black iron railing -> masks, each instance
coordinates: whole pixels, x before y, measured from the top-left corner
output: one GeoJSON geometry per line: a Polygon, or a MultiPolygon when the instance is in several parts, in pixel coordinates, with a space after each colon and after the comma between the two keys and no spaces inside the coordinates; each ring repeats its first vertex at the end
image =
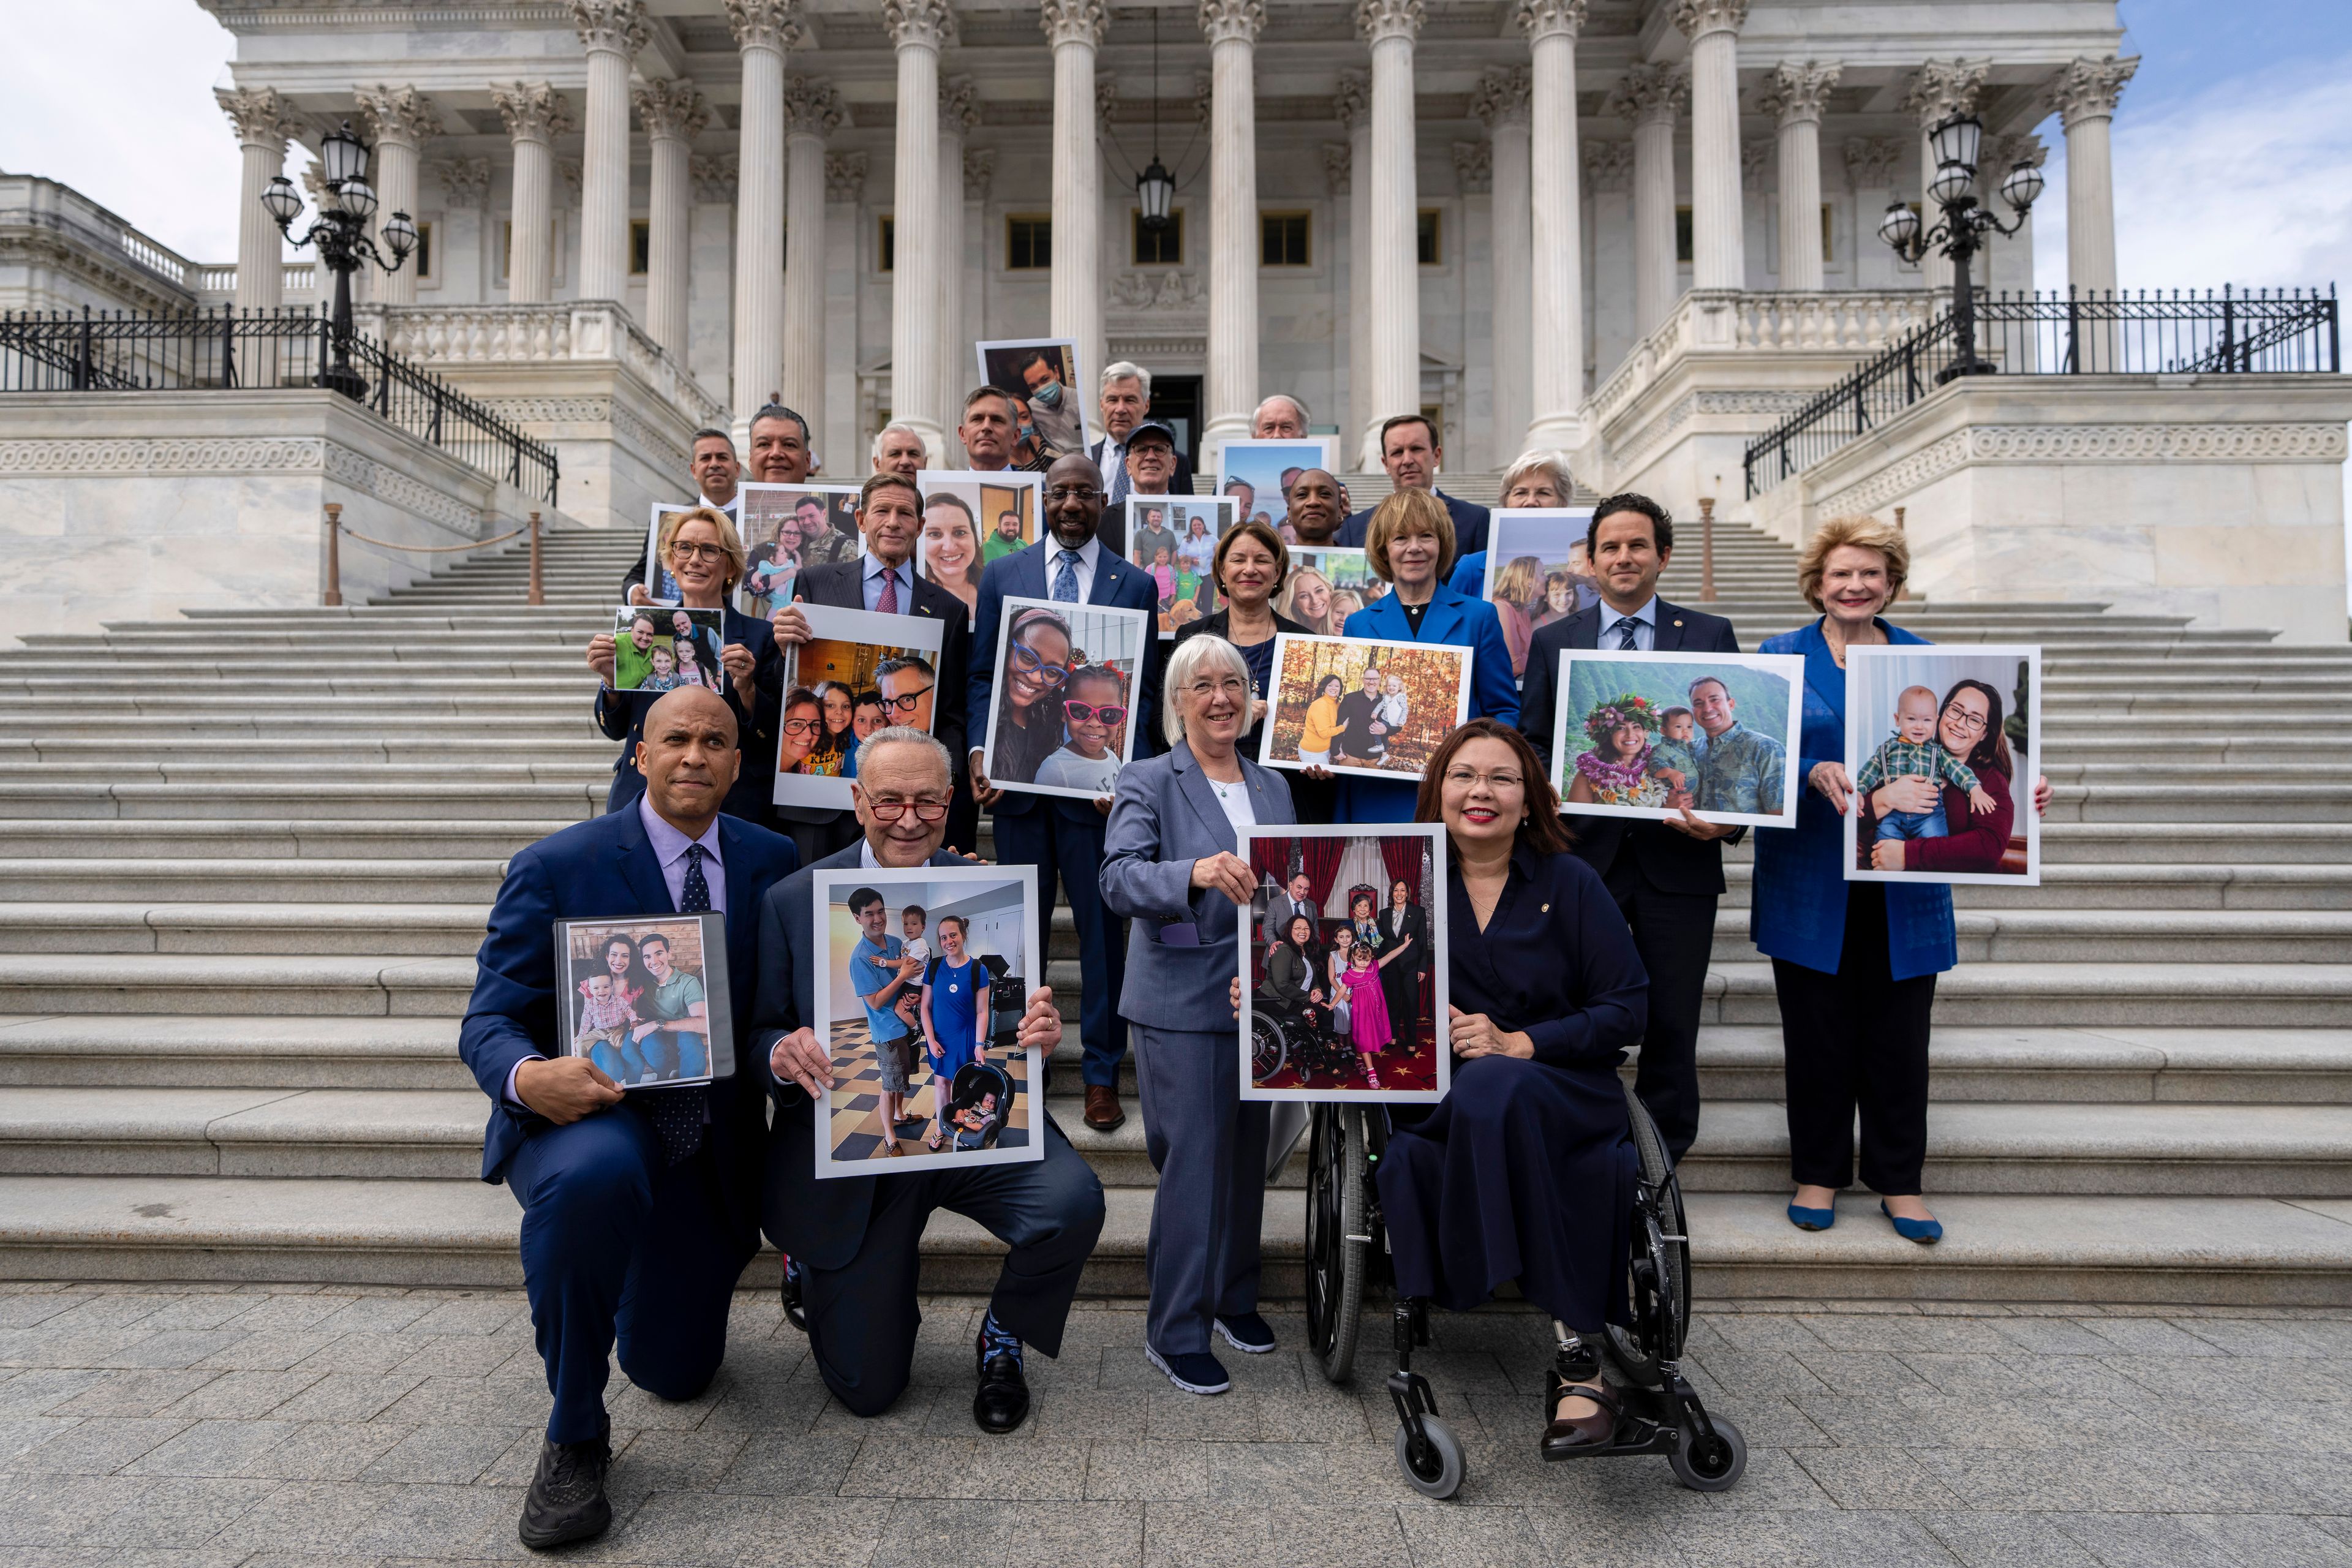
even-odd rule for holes
{"type": "Polygon", "coordinates": [[[344,345],[354,383],[339,383],[332,324],[324,315],[302,309],[257,311],[226,309],[169,313],[0,313],[0,393],[229,389],[344,385],[357,401],[394,426],[552,506],[559,475],[556,453],[437,377],[390,353],[374,340],[355,336],[344,345]]]}
{"type": "MultiPolygon", "coordinates": [[[[1979,294],[1975,306],[1977,360],[1982,372],[2001,374],[2337,373],[2340,367],[2337,299],[2330,290],[2170,295],[1979,294]]],[[[1743,458],[1748,496],[1762,494],[1873,430],[1958,374],[1964,354],[1950,311],[1907,333],[1748,445],[1743,458]]]]}

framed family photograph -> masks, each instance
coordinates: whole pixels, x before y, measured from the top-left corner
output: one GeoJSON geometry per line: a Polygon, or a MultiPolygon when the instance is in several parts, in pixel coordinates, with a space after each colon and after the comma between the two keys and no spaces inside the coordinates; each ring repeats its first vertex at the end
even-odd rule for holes
{"type": "Polygon", "coordinates": [[[555,921],[563,1055],[586,1058],[625,1089],[701,1084],[734,1076],[735,1059],[723,915],[708,913],[555,921]]]}
{"type": "Polygon", "coordinates": [[[698,687],[723,693],[729,681],[719,659],[723,643],[723,610],[695,609],[668,605],[619,605],[614,615],[615,664],[613,685],[614,690],[659,692],[698,687]]]}
{"type": "Polygon", "coordinates": [[[974,344],[982,384],[1002,388],[1015,399],[1015,426],[1034,431],[1034,440],[1024,435],[1017,439],[1011,458],[1017,465],[1037,457],[1051,458],[1083,452],[1087,446],[1087,415],[1093,389],[1078,362],[1076,342],[1066,339],[988,340],[974,344]]]}
{"type": "Polygon", "coordinates": [[[916,477],[923,500],[923,526],[919,541],[919,559],[925,576],[956,595],[967,606],[968,623],[975,614],[981,580],[986,565],[1036,541],[1043,513],[1043,474],[1009,471],[982,474],[965,470],[921,470],[916,477]]]}
{"type": "Polygon", "coordinates": [[[660,553],[662,531],[666,518],[693,510],[692,506],[677,503],[655,503],[652,507],[646,541],[645,584],[648,596],[657,603],[677,603],[681,596],[675,579],[662,563],[660,553]]]}
{"type": "Polygon", "coordinates": [[[1034,1098],[1043,1079],[1017,1037],[1027,992],[1042,982],[1044,960],[1027,949],[1036,926],[1036,874],[1034,867],[927,867],[826,871],[814,875],[815,1028],[831,1058],[832,1088],[815,1145],[815,1176],[872,1175],[1043,1159],[1042,1112],[1034,1098]]]}
{"type": "Polygon", "coordinates": [[[990,785],[1011,791],[1092,800],[1112,795],[1119,770],[1131,760],[1139,725],[1149,719],[1134,707],[1146,639],[1155,637],[1147,611],[1009,596],[1003,601],[983,764],[990,785]]]}
{"type": "Polygon", "coordinates": [[[856,515],[856,487],[835,485],[782,485],[747,482],[740,488],[738,530],[748,554],[745,574],[736,592],[738,612],[765,619],[776,609],[795,601],[798,575],[808,567],[857,559],[863,549],[856,515]]]}
{"type": "Polygon", "coordinates": [[[1433,1104],[1450,1088],[1444,828],[1430,824],[1387,826],[1375,833],[1359,826],[1241,829],[1239,851],[1258,879],[1241,948],[1242,1099],[1270,1100],[1372,1100],[1433,1104]]]}
{"type": "Polygon", "coordinates": [[[1130,496],[1125,503],[1119,538],[1110,542],[1156,585],[1158,632],[1170,638],[1180,626],[1223,607],[1213,579],[1213,557],[1219,540],[1235,522],[1235,504],[1231,497],[1130,496]]]}
{"type": "Polygon", "coordinates": [[[1598,584],[1587,561],[1587,532],[1592,510],[1584,509],[1499,509],[1492,511],[1482,594],[1495,607],[1512,654],[1514,677],[1523,677],[1533,632],[1599,601],[1598,584]]]}
{"type": "Polygon", "coordinates": [[[789,652],[773,797],[774,804],[845,810],[854,805],[850,786],[857,745],[880,728],[901,724],[931,732],[943,626],[937,618],[866,612],[811,604],[802,606],[813,636],[789,652]]]}
{"type": "Polygon", "coordinates": [[[1796,655],[1659,655],[1636,652],[1564,650],[1560,656],[1551,779],[1565,814],[1658,820],[1679,817],[1685,807],[1717,824],[1793,827],[1798,797],[1797,743],[1802,705],[1803,659],[1796,655]]]}
{"type": "Polygon", "coordinates": [[[1216,492],[1235,501],[1237,521],[1259,521],[1281,531],[1287,521],[1286,493],[1290,481],[1305,469],[1320,469],[1335,473],[1333,452],[1336,437],[1307,437],[1284,439],[1253,438],[1228,440],[1222,450],[1216,492]]]}
{"type": "Polygon", "coordinates": [[[1273,602],[1276,612],[1303,624],[1314,635],[1340,637],[1348,616],[1386,596],[1391,585],[1371,570],[1365,550],[1347,547],[1290,546],[1290,571],[1273,602]]]}
{"type": "Polygon", "coordinates": [[[1274,703],[1261,736],[1259,763],[1295,770],[1319,765],[1342,774],[1417,781],[1438,743],[1468,717],[1473,653],[1465,647],[1276,634],[1269,686],[1274,703]]]}
{"type": "Polygon", "coordinates": [[[1983,645],[1910,646],[1850,647],[1846,675],[1846,770],[1856,790],[1855,808],[1843,819],[1847,880],[2039,886],[2041,821],[2032,807],[2032,780],[2046,769],[2041,758],[2042,665],[2039,647],[1983,645]]]}

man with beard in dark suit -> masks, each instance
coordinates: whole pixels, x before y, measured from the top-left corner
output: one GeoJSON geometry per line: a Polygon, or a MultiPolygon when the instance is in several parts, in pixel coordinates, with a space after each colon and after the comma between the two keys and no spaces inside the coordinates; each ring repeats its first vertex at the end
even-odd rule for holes
{"type": "MultiPolygon", "coordinates": [[[[1725,890],[1720,841],[1737,838],[1745,829],[1704,822],[1683,805],[1680,818],[1659,823],[1597,816],[1578,817],[1575,851],[1600,872],[1627,921],[1650,981],[1648,1023],[1637,1067],[1636,1091],[1654,1118],[1671,1155],[1678,1161],[1695,1140],[1700,1117],[1696,1041],[1718,899],[1725,890]]],[[[1736,653],[1740,650],[1730,621],[1660,600],[1654,588],[1672,554],[1674,525],[1665,510],[1645,496],[1627,493],[1598,502],[1587,529],[1587,553],[1600,580],[1601,602],[1535,631],[1525,669],[1520,730],[1550,767],[1559,654],[1567,648],[1652,653],[1736,653]]]]}

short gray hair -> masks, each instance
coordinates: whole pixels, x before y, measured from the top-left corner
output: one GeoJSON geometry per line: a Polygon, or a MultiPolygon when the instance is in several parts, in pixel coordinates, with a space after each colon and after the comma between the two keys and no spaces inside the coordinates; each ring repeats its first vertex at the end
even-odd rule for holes
{"type": "Polygon", "coordinates": [[[856,755],[859,774],[865,773],[877,749],[890,744],[909,743],[922,747],[937,761],[945,778],[952,782],[952,758],[947,747],[926,731],[904,725],[890,725],[876,731],[858,746],[856,755]]]}
{"type": "Polygon", "coordinates": [[[1138,381],[1144,397],[1149,400],[1151,388],[1151,374],[1132,362],[1118,361],[1107,366],[1100,378],[1098,391],[1108,391],[1114,383],[1126,380],[1138,381]]]}
{"type": "Polygon", "coordinates": [[[1220,665],[1238,675],[1246,688],[1252,686],[1252,678],[1246,660],[1234,644],[1222,637],[1203,632],[1179,642],[1167,662],[1162,674],[1163,701],[1162,730],[1169,745],[1184,740],[1184,730],[1180,705],[1180,695],[1201,672],[1203,666],[1220,665]]]}
{"type": "Polygon", "coordinates": [[[920,434],[903,423],[893,422],[885,426],[877,435],[871,447],[870,458],[878,461],[881,458],[889,437],[895,432],[915,441],[918,446],[925,447],[928,461],[928,447],[920,434]]]}
{"type": "Polygon", "coordinates": [[[1257,417],[1270,403],[1278,400],[1287,403],[1297,415],[1299,423],[1303,426],[1311,424],[1311,416],[1307,406],[1302,399],[1294,395],[1277,393],[1264,398],[1253,412],[1251,424],[1255,425],[1257,417]]]}
{"type": "Polygon", "coordinates": [[[1548,473],[1559,491],[1562,506],[1572,505],[1573,487],[1567,453],[1557,450],[1536,449],[1524,453],[1508,467],[1501,479],[1496,502],[1499,507],[1511,489],[1529,475],[1539,470],[1548,473]]]}

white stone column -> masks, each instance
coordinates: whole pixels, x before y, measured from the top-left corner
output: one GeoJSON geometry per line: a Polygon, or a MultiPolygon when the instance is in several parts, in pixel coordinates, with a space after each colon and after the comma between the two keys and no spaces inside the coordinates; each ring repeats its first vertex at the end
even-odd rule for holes
{"type": "Polygon", "coordinates": [[[1738,30],[1746,19],[1749,0],[1676,0],[1673,20],[1689,40],[1693,160],[1692,182],[1694,289],[1738,289],[1746,285],[1737,64],[1738,30]]]}
{"type": "Polygon", "coordinates": [[[692,185],[691,141],[709,123],[709,109],[690,80],[677,79],[641,86],[634,94],[637,112],[649,138],[650,162],[646,330],[682,369],[688,364],[688,315],[692,185]]]}
{"type": "Polygon", "coordinates": [[[1633,126],[1633,210],[1635,338],[1643,339],[1663,323],[1679,293],[1676,231],[1675,127],[1688,94],[1687,75],[1675,68],[1638,64],[1622,79],[1609,99],[1609,109],[1633,126]]]}
{"type": "Polygon", "coordinates": [[[966,135],[979,121],[975,83],[961,75],[942,82],[940,94],[940,166],[939,246],[941,260],[935,279],[939,363],[939,403],[936,413],[943,430],[961,423],[961,396],[974,383],[975,370],[971,338],[965,328],[963,304],[966,254],[966,135]]]}
{"type": "Polygon", "coordinates": [[[741,79],[739,131],[732,394],[739,446],[747,439],[751,416],[781,384],[783,346],[785,53],[804,37],[796,0],[725,0],[740,61],[741,79]]]}
{"type": "Polygon", "coordinates": [[[1421,0],[1358,0],[1357,22],[1371,50],[1370,214],[1370,299],[1369,395],[1372,411],[1359,432],[1363,467],[1378,468],[1380,422],[1420,408],[1420,294],[1417,267],[1417,149],[1414,63],[1415,42],[1425,14],[1421,0]]]}
{"type": "MultiPolygon", "coordinates": [[[[1923,230],[1937,223],[1940,210],[1925,190],[1935,175],[1936,163],[1927,134],[1933,126],[1954,114],[1973,110],[1988,70],[1988,62],[1928,61],[1914,75],[1904,105],[1916,114],[1919,127],[1920,184],[1917,194],[1923,230]]],[[[1921,261],[1923,283],[1930,291],[1949,289],[1952,280],[1951,263],[1938,249],[1931,248],[1921,261]]]]}
{"type": "MultiPolygon", "coordinates": [[[[397,211],[415,218],[419,207],[419,157],[421,143],[442,130],[431,102],[412,86],[360,89],[354,95],[373,149],[368,174],[379,198],[374,238],[388,260],[391,253],[383,237],[383,227],[397,211]]],[[[373,298],[386,304],[411,304],[416,299],[417,262],[414,256],[395,273],[368,270],[373,298]]]]}
{"type": "Polygon", "coordinates": [[[825,257],[826,139],[848,116],[829,82],[795,76],[787,83],[784,97],[787,220],[785,224],[781,388],[784,404],[812,420],[823,406],[827,344],[825,257]]]}
{"type": "Polygon", "coordinates": [[[1249,419],[1259,398],[1259,247],[1255,103],[1255,47],[1265,19],[1261,0],[1201,0],[1199,26],[1211,47],[1210,253],[1205,411],[1201,462],[1212,473],[1226,441],[1250,436],[1249,419]]]}
{"type": "Polygon", "coordinates": [[[1586,0],[1518,0],[1517,21],[1530,41],[1530,112],[1533,143],[1544,152],[1532,167],[1528,215],[1533,255],[1528,337],[1535,347],[1530,366],[1532,418],[1525,437],[1526,448],[1561,450],[1581,446],[1580,405],[1584,388],[1584,320],[1580,172],[1577,121],[1576,44],[1587,13],[1586,0]]]}
{"type": "MultiPolygon", "coordinates": [[[[891,344],[892,417],[920,435],[934,467],[945,448],[945,432],[935,412],[941,403],[937,333],[939,247],[938,100],[940,49],[955,37],[955,16],[946,0],[885,0],[884,14],[897,58],[897,114],[893,194],[895,233],[891,344]]],[[[1091,113],[1091,75],[1086,101],[1091,113]]]]}
{"type": "Polygon", "coordinates": [[[632,60],[650,35],[642,0],[571,0],[571,11],[588,60],[583,117],[583,204],[579,299],[625,301],[629,272],[630,159],[629,131],[629,80],[632,60]]]}
{"type": "Polygon", "coordinates": [[[492,98],[511,138],[514,159],[510,211],[511,242],[508,263],[508,301],[514,303],[544,303],[551,294],[552,269],[551,235],[554,171],[551,138],[572,129],[570,103],[548,84],[517,83],[492,89],[492,98]]]}
{"type": "Polygon", "coordinates": [[[273,88],[216,88],[215,97],[238,135],[242,156],[238,216],[238,246],[235,306],[239,310],[277,309],[283,300],[283,237],[260,200],[271,181],[283,172],[287,142],[299,123],[291,105],[273,88]]]}
{"type": "Polygon", "coordinates": [[[1530,331],[1535,248],[1530,222],[1529,69],[1523,67],[1488,70],[1473,94],[1471,109],[1486,128],[1490,138],[1492,289],[1491,328],[1494,376],[1494,453],[1500,467],[1522,450],[1532,408],[1531,340],[1550,345],[1540,331],[1530,331]]]}
{"type": "Polygon", "coordinates": [[[1766,80],[1759,107],[1776,117],[1779,193],[1780,283],[1784,290],[1819,291],[1824,285],[1821,215],[1820,125],[1825,100],[1840,78],[1839,65],[1781,63],[1766,80]]]}
{"type": "MultiPolygon", "coordinates": [[[[1100,155],[1097,132],[1096,62],[1108,20],[1103,0],[1042,0],[1039,21],[1052,48],[1054,70],[1051,215],[1050,332],[1076,342],[1080,377],[1097,378],[1105,362],[1102,305],[1100,155]]],[[[1089,385],[1069,389],[1090,412],[1094,389],[1089,385]]]]}
{"type": "MultiPolygon", "coordinates": [[[[1372,313],[1370,251],[1371,167],[1370,93],[1370,78],[1360,71],[1340,71],[1334,103],[1336,116],[1348,132],[1349,202],[1348,246],[1349,282],[1348,329],[1349,393],[1342,431],[1356,433],[1375,420],[1368,334],[1372,313]]],[[[1339,462],[1349,462],[1348,436],[1340,439],[1339,462]]]]}
{"type": "MultiPolygon", "coordinates": [[[[2136,72],[2139,58],[2076,58],[2060,72],[2053,87],[2066,140],[2068,280],[2077,293],[2111,292],[2117,287],[2110,124],[2123,88],[2136,72]]],[[[2004,169],[1988,173],[1993,186],[2007,174],[2004,169]]]]}

